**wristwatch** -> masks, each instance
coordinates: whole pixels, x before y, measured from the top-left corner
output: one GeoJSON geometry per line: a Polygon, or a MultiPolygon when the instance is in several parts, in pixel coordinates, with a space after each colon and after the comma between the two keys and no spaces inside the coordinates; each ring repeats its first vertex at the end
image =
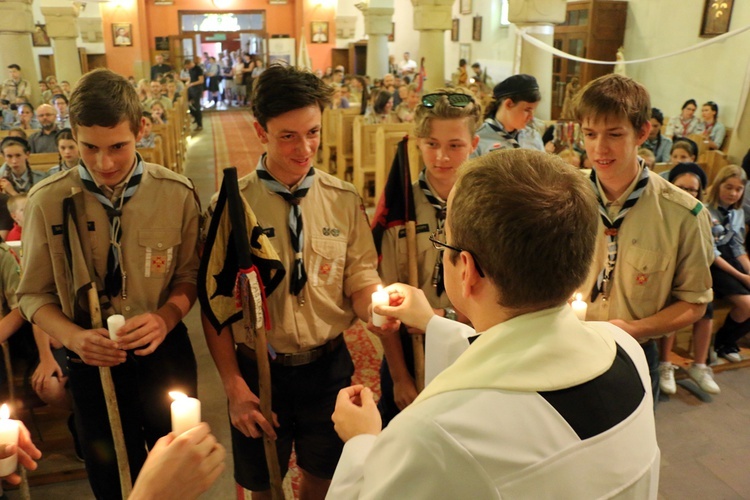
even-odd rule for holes
{"type": "Polygon", "coordinates": [[[457,319],[457,315],[456,310],[450,307],[446,307],[445,309],[444,307],[444,317],[451,320],[456,321],[457,319]]]}

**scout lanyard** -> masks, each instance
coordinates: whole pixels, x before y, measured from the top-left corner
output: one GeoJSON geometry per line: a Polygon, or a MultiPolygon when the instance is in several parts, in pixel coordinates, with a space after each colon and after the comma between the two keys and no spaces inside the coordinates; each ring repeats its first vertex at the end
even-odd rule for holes
{"type": "Polygon", "coordinates": [[[626,215],[640,198],[648,183],[649,171],[640,159],[639,162],[642,166],[642,171],[633,191],[628,197],[613,221],[610,218],[602,196],[599,190],[596,178],[596,171],[592,170],[590,179],[598,199],[601,219],[606,229],[604,233],[608,237],[607,256],[607,262],[597,278],[597,282],[592,291],[591,302],[595,301],[599,294],[603,293],[603,299],[608,300],[611,289],[613,274],[618,252],[618,231],[623,222],[626,215]]]}
{"type": "MultiPolygon", "coordinates": [[[[440,231],[444,225],[446,213],[446,202],[440,199],[438,196],[434,195],[430,186],[426,179],[425,170],[422,170],[419,175],[418,182],[429,203],[435,208],[437,223],[437,230],[440,231]]],[[[441,296],[444,291],[443,269],[442,258],[442,249],[438,253],[433,273],[432,284],[436,289],[437,297],[441,296]]]]}

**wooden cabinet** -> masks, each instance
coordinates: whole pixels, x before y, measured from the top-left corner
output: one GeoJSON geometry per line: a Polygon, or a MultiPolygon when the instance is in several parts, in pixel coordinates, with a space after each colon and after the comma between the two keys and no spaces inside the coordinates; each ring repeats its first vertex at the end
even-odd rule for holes
{"type": "MultiPolygon", "coordinates": [[[[554,43],[555,48],[576,56],[596,60],[615,60],[617,51],[623,45],[627,11],[627,1],[610,0],[568,1],[565,23],[555,26],[554,43]]],[[[560,117],[566,92],[566,87],[576,76],[581,87],[590,81],[613,71],[615,66],[583,63],[559,57],[553,57],[552,102],[552,118],[556,119],[560,117]]]]}

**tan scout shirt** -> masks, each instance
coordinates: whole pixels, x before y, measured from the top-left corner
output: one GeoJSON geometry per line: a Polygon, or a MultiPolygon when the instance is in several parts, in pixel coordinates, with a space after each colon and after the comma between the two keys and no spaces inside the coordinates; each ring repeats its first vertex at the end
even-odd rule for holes
{"type": "MultiPolygon", "coordinates": [[[[182,283],[196,284],[199,261],[197,247],[199,237],[200,211],[189,180],[160,166],[144,162],[144,172],[135,194],[123,207],[121,240],[123,257],[122,266],[127,275],[127,300],[120,295],[111,297],[114,310],[128,318],[156,310],[165,303],[173,286],[182,283]]],[[[64,313],[71,318],[69,290],[62,232],[62,200],[71,193],[71,188],[81,188],[84,192],[95,271],[101,282],[106,274],[107,260],[110,244],[110,225],[106,212],[98,200],[83,187],[76,168],[49,178],[35,186],[28,198],[23,236],[24,248],[23,264],[24,272],[18,291],[19,305],[24,318],[31,319],[39,308],[47,304],[60,304],[64,313]]]]}
{"type": "MultiPolygon", "coordinates": [[[[326,173],[316,170],[313,184],[300,204],[304,234],[303,260],[308,279],[303,291],[306,303],[299,305],[297,297],[290,293],[289,270],[293,269],[294,253],[291,244],[288,223],[289,204],[280,196],[268,190],[254,172],[239,180],[240,189],[277,252],[287,272],[283,281],[268,298],[268,306],[272,324],[267,340],[278,353],[291,353],[309,350],[324,344],[351,326],[356,318],[351,301],[352,293],[381,282],[376,270],[377,258],[371,233],[361,200],[354,187],[326,173]]],[[[234,339],[244,339],[241,322],[232,324],[234,339]]]]}
{"type": "MultiPolygon", "coordinates": [[[[417,224],[417,241],[418,279],[419,287],[425,294],[432,307],[437,308],[452,307],[445,291],[439,298],[433,285],[433,277],[436,260],[440,252],[433,245],[429,237],[437,228],[437,220],[435,209],[428,201],[418,182],[414,182],[413,187],[417,224]]],[[[393,227],[384,232],[381,250],[382,259],[379,265],[379,272],[384,284],[401,283],[408,283],[408,269],[406,236],[404,227],[393,227]]]]}
{"type": "Polygon", "coordinates": [[[17,307],[16,290],[18,286],[20,274],[20,267],[16,258],[12,253],[8,245],[4,243],[0,243],[0,293],[2,296],[0,299],[0,318],[4,317],[17,307]]]}
{"type": "MultiPolygon", "coordinates": [[[[657,175],[650,173],[648,183],[639,200],[626,216],[618,231],[618,251],[610,297],[605,301],[600,293],[592,304],[591,293],[599,274],[606,264],[608,238],[604,233],[605,227],[600,218],[595,254],[588,278],[579,291],[588,303],[587,321],[606,321],[611,319],[634,320],[652,316],[676,300],[705,305],[713,299],[710,266],[713,260],[713,247],[707,210],[705,206],[695,215],[699,202],[657,175]]],[[[634,188],[641,170],[626,192],[607,209],[615,215],[634,188]]]]}

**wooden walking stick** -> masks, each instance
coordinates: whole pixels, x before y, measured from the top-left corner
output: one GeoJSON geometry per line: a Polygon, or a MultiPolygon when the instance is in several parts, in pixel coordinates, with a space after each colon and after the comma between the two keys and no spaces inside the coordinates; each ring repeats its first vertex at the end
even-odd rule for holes
{"type": "MultiPolygon", "coordinates": [[[[416,239],[416,222],[410,219],[406,224],[407,261],[408,267],[408,275],[409,285],[415,287],[419,288],[418,277],[418,263],[416,239]]],[[[415,375],[415,383],[417,391],[420,392],[424,389],[425,383],[425,353],[424,334],[416,334],[411,336],[413,351],[415,375]]]]}
{"type": "MultiPolygon", "coordinates": [[[[65,200],[64,211],[67,217],[65,221],[67,228],[67,242],[70,248],[71,260],[78,262],[70,267],[78,267],[81,273],[85,268],[89,273],[85,278],[88,282],[87,287],[88,309],[92,329],[99,329],[103,327],[99,298],[93,265],[91,250],[87,243],[88,233],[81,234],[81,227],[87,228],[85,207],[80,188],[71,188],[71,197],[65,200]],[[73,228],[68,227],[73,223],[73,228]]],[[[132,488],[132,483],[128,458],[112,374],[109,367],[99,367],[99,371],[117,460],[122,498],[127,499],[130,495],[132,488]]],[[[77,273],[73,272],[74,281],[77,273]]],[[[75,286],[76,291],[81,288],[75,286]]]]}

